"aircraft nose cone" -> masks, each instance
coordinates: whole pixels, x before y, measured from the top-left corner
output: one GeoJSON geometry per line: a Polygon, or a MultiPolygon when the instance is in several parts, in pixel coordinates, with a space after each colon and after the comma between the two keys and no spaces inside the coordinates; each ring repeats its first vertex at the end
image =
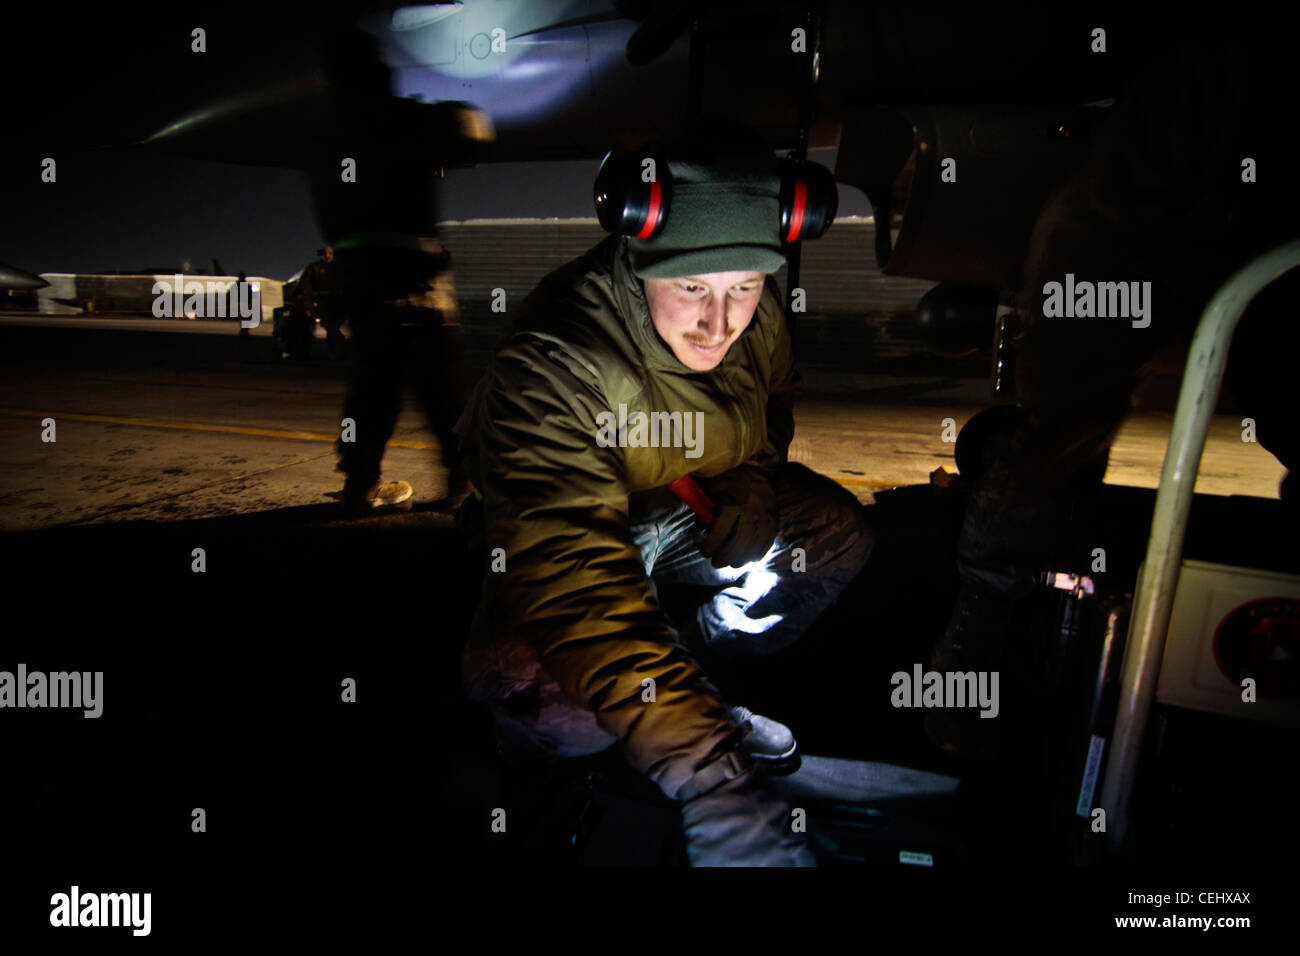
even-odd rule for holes
{"type": "Polygon", "coordinates": [[[0,262],[0,289],[27,290],[44,288],[50,284],[46,280],[16,268],[0,262]]]}

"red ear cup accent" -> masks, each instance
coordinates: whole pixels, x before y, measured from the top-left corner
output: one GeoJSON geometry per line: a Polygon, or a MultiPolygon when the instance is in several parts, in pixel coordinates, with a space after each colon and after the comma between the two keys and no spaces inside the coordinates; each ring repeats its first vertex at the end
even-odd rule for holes
{"type": "Polygon", "coordinates": [[[838,190],[833,176],[827,168],[815,162],[799,162],[793,159],[781,161],[780,223],[779,228],[784,243],[820,238],[833,222],[838,206],[838,190]]]}
{"type": "Polygon", "coordinates": [[[805,181],[801,176],[795,179],[794,186],[793,206],[790,218],[790,226],[785,238],[785,242],[793,242],[798,240],[802,229],[807,201],[807,190],[805,181]]]}
{"type": "Polygon", "coordinates": [[[662,231],[670,210],[672,183],[668,162],[661,157],[648,157],[621,151],[612,151],[603,160],[595,181],[593,196],[600,224],[609,232],[645,240],[662,231]],[[648,182],[642,178],[643,160],[654,158],[656,178],[648,182]]]}
{"type": "Polygon", "coordinates": [[[661,220],[662,206],[662,187],[660,181],[656,179],[648,184],[650,188],[649,207],[645,217],[645,223],[635,237],[639,239],[649,238],[656,230],[661,220]]]}

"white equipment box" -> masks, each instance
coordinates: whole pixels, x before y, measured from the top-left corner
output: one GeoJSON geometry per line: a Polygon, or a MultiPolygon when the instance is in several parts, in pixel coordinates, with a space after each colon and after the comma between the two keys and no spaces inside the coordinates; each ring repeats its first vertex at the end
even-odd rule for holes
{"type": "Polygon", "coordinates": [[[1300,730],[1300,577],[1198,561],[1182,562],[1156,695],[1163,703],[1300,730]],[[1255,702],[1243,701],[1245,678],[1255,679],[1255,702]]]}

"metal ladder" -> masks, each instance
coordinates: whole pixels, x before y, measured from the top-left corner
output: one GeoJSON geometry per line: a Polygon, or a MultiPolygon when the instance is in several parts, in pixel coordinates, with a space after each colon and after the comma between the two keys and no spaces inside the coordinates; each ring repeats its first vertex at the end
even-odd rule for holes
{"type": "Polygon", "coordinates": [[[1300,240],[1287,242],[1259,256],[1231,276],[1212,297],[1199,322],[1186,365],[1156,499],[1146,557],[1140,572],[1123,664],[1119,704],[1103,782],[1101,804],[1106,813],[1108,844],[1116,853],[1122,848],[1128,827],[1131,799],[1145,730],[1156,691],[1178,577],[1193,492],[1211,418],[1216,405],[1232,337],[1244,310],[1260,291],[1283,274],[1300,265],[1300,240]]]}

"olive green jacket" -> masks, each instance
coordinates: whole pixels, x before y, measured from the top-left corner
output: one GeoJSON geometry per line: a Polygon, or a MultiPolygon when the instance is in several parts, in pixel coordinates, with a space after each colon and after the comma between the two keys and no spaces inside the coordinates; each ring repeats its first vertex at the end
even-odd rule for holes
{"type": "Polygon", "coordinates": [[[546,277],[521,305],[513,335],[492,360],[457,427],[464,467],[481,496],[487,555],[505,559],[505,570],[488,573],[467,656],[494,660],[494,666],[465,669],[470,696],[500,700],[525,688],[528,660],[538,661],[571,700],[594,712],[598,726],[622,740],[629,762],[672,797],[703,759],[733,730],[716,692],[676,638],[676,632],[655,599],[645,566],[629,532],[629,493],[661,487],[689,472],[708,478],[739,467],[760,480],[784,462],[792,435],[796,376],[778,288],[770,276],[753,320],[713,372],[692,372],[655,333],[641,281],[631,273],[624,238],[613,236],[546,277]],[[675,433],[657,413],[682,413],[682,430],[675,433]],[[654,437],[635,427],[637,412],[650,414],[654,437]],[[685,431],[686,414],[703,426],[698,436],[685,431]],[[646,677],[654,680],[654,703],[643,699],[646,677]],[[613,440],[612,428],[630,422],[622,443],[613,440]]]}

